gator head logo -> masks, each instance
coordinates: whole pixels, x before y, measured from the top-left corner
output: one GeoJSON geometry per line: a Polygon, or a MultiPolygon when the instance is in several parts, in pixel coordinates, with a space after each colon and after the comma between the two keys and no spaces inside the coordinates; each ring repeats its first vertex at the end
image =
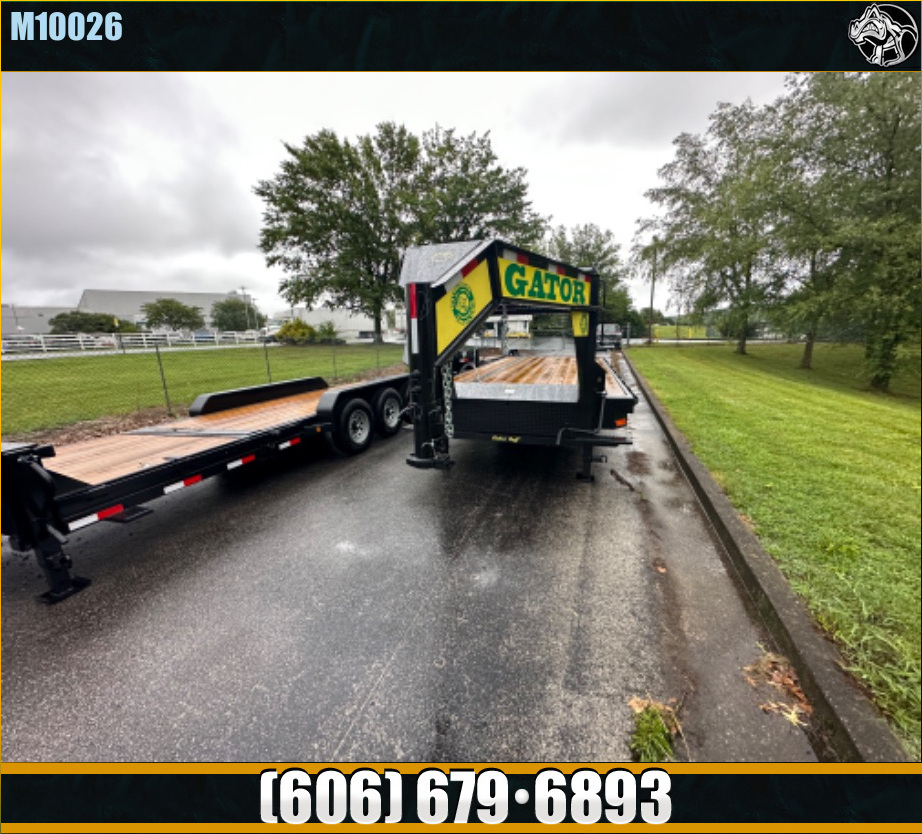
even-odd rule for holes
{"type": "Polygon", "coordinates": [[[870,63],[885,67],[900,63],[912,55],[918,43],[918,32],[914,18],[902,7],[890,4],[872,4],[865,9],[861,17],[850,22],[848,30],[848,38],[855,44],[870,63]]]}
{"type": "Polygon", "coordinates": [[[475,308],[475,299],[472,290],[466,285],[462,283],[458,285],[451,295],[451,306],[452,312],[456,320],[461,324],[466,324],[473,319],[475,308]]]}

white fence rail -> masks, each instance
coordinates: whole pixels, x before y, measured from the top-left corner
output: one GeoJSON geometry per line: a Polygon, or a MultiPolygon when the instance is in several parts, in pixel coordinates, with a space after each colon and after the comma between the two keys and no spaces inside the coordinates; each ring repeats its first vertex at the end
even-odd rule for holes
{"type": "Polygon", "coordinates": [[[163,348],[183,347],[187,348],[241,345],[260,343],[261,337],[257,331],[234,332],[226,331],[200,331],[193,333],[172,332],[168,333],[79,334],[43,335],[15,335],[2,337],[2,354],[6,356],[35,354],[92,352],[122,352],[152,350],[156,347],[163,348]]]}

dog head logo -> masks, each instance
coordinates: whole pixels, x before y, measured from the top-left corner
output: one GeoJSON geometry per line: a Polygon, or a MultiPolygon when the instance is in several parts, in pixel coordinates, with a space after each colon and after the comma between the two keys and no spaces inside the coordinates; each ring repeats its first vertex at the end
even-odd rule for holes
{"type": "Polygon", "coordinates": [[[912,55],[918,43],[918,31],[914,18],[902,7],[890,4],[871,4],[865,10],[861,17],[850,22],[848,30],[848,38],[857,46],[868,62],[884,67],[901,63],[912,55]]]}

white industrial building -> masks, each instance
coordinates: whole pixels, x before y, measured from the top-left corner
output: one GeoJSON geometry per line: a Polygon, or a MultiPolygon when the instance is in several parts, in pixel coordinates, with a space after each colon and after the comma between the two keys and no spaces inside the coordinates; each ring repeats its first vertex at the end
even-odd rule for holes
{"type": "Polygon", "coordinates": [[[142,325],[145,319],[142,309],[143,305],[165,298],[173,299],[187,306],[200,308],[206,323],[209,327],[212,304],[231,298],[244,298],[235,291],[224,293],[160,291],[107,290],[89,289],[83,291],[76,309],[82,312],[97,313],[110,313],[120,320],[142,325]]]}
{"type": "MultiPolygon", "coordinates": [[[[87,289],[83,291],[76,307],[31,307],[3,303],[2,308],[2,331],[6,337],[19,334],[44,335],[50,333],[50,320],[56,315],[74,310],[90,313],[108,313],[122,321],[144,326],[143,305],[164,298],[173,299],[187,306],[200,308],[207,328],[211,327],[211,309],[214,303],[231,298],[243,299],[247,297],[235,291],[220,293],[173,291],[166,290],[148,291],[87,289]]],[[[374,331],[374,323],[371,317],[341,309],[293,307],[271,316],[268,322],[277,326],[294,317],[316,327],[326,322],[332,322],[340,337],[349,340],[371,337],[374,331]]],[[[394,335],[405,330],[405,314],[402,308],[392,308],[381,324],[385,332],[394,335]]]]}
{"type": "Polygon", "coordinates": [[[2,320],[0,324],[4,337],[19,335],[44,335],[50,333],[51,328],[49,322],[53,318],[59,314],[71,311],[73,307],[25,306],[3,303],[0,307],[2,314],[2,320]]]}

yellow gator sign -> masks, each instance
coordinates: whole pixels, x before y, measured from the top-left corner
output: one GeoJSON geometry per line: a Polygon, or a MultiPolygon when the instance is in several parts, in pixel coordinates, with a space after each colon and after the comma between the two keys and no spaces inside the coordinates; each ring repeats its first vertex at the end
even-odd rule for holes
{"type": "Polygon", "coordinates": [[[436,304],[437,351],[440,355],[492,300],[488,263],[486,258],[471,269],[462,271],[460,280],[448,285],[447,293],[436,304]]]}
{"type": "Polygon", "coordinates": [[[584,306],[590,304],[590,284],[587,278],[575,278],[505,259],[499,257],[498,262],[500,274],[501,292],[504,297],[529,302],[540,302],[573,306],[584,306]]]}
{"type": "MultiPolygon", "coordinates": [[[[502,297],[530,303],[541,303],[570,306],[587,306],[590,302],[590,283],[587,277],[572,277],[499,257],[498,262],[502,297]]],[[[473,263],[447,283],[447,292],[436,304],[437,351],[440,355],[484,309],[493,299],[490,283],[488,259],[473,263]]],[[[588,336],[588,314],[574,310],[573,317],[574,336],[588,336]]]]}

